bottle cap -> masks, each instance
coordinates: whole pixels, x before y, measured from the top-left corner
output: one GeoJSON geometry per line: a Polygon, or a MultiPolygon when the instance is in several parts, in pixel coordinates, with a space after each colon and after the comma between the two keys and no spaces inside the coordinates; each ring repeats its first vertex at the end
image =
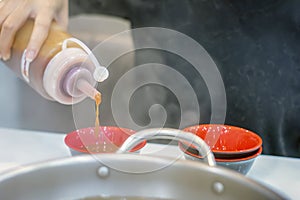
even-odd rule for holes
{"type": "Polygon", "coordinates": [[[89,85],[95,86],[96,82],[93,78],[93,72],[95,68],[94,64],[91,61],[86,53],[82,49],[78,48],[67,48],[57,54],[51,59],[46,68],[44,73],[43,80],[43,84],[45,89],[49,96],[53,98],[56,101],[63,104],[69,105],[77,103],[81,101],[87,97],[85,94],[79,91],[75,91],[76,89],[76,82],[79,78],[87,80],[91,84],[89,85]],[[77,75],[71,76],[72,69],[79,69],[77,74],[76,70],[73,72],[77,75]],[[84,68],[84,70],[79,70],[82,69],[84,68]],[[65,89],[68,88],[68,90],[65,89]]]}
{"type": "Polygon", "coordinates": [[[70,41],[74,42],[80,46],[88,55],[91,60],[94,64],[96,68],[95,69],[93,74],[94,80],[98,82],[102,82],[108,78],[109,74],[108,69],[103,66],[101,66],[97,59],[92,52],[84,43],[79,40],[75,38],[69,38],[63,41],[62,48],[63,50],[67,48],[67,43],[70,41]]]}
{"type": "Polygon", "coordinates": [[[96,69],[94,71],[93,75],[94,79],[98,82],[102,82],[108,78],[109,74],[108,70],[106,68],[102,67],[96,67],[96,69]]]}

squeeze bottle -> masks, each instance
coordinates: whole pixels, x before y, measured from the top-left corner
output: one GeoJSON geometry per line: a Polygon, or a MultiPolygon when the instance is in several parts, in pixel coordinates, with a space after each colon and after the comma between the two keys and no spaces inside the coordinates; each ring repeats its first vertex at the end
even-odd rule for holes
{"type": "Polygon", "coordinates": [[[74,38],[69,34],[65,32],[54,22],[52,24],[47,38],[40,50],[38,55],[32,62],[25,59],[26,47],[31,35],[34,23],[32,20],[28,20],[20,30],[16,34],[12,49],[11,57],[8,61],[4,62],[6,66],[13,70],[18,76],[26,82],[36,91],[42,96],[47,99],[68,105],[78,103],[88,96],[94,99],[95,95],[100,93],[94,88],[97,82],[105,81],[109,74],[107,69],[100,65],[98,61],[89,48],[83,44],[80,40],[74,38]]]}

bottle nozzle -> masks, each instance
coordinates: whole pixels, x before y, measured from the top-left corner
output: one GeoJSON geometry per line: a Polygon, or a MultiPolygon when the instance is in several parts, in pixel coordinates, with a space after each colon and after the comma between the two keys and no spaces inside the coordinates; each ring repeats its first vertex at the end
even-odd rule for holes
{"type": "Polygon", "coordinates": [[[92,99],[95,100],[97,96],[100,96],[101,98],[101,93],[97,90],[87,81],[83,79],[81,79],[77,81],[77,85],[76,85],[78,90],[79,90],[85,94],[92,99]]]}

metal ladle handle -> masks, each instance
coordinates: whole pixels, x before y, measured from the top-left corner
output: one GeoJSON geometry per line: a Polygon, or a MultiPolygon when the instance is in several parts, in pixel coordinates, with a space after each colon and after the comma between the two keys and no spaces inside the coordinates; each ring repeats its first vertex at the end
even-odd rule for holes
{"type": "Polygon", "coordinates": [[[182,131],[182,130],[167,128],[154,128],[152,129],[147,129],[140,131],[139,131],[127,138],[127,139],[119,149],[116,153],[123,153],[127,152],[134,147],[144,140],[165,139],[180,141],[184,141],[189,143],[195,146],[199,153],[203,158],[203,160],[207,162],[209,166],[216,166],[216,164],[214,156],[209,147],[202,139],[191,133],[182,131]]]}

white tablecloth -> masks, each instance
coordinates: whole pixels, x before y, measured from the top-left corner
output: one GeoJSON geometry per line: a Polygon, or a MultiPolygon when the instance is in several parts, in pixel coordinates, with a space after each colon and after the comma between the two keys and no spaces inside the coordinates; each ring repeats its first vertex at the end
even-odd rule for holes
{"type": "MultiPolygon", "coordinates": [[[[0,154],[0,174],[10,169],[21,167],[28,164],[71,156],[69,149],[64,145],[64,134],[56,133],[42,132],[0,128],[0,145],[1,149],[0,154]]],[[[261,155],[256,160],[253,166],[247,176],[273,189],[283,193],[291,199],[296,200],[300,199],[300,159],[284,157],[261,155]]],[[[178,156],[182,152],[175,146],[165,146],[158,144],[147,144],[140,153],[147,154],[158,154],[161,156],[178,156]],[[163,149],[160,152],[159,149],[163,149]]]]}

